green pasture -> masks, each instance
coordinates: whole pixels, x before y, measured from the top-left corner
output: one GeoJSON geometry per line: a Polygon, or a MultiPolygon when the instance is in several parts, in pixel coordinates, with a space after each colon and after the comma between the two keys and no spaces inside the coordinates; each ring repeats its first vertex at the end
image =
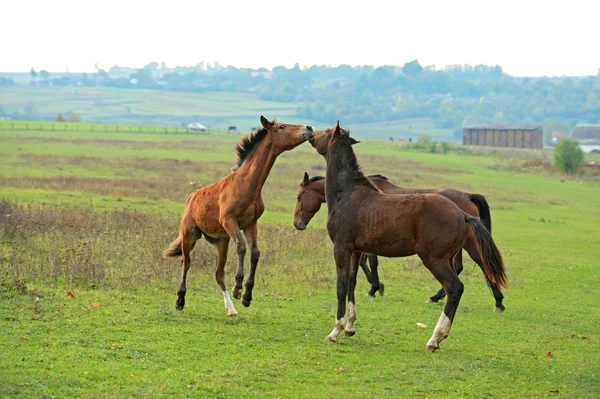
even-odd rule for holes
{"type": "MultiPolygon", "coordinates": [[[[223,131],[230,126],[236,126],[240,132],[248,132],[259,125],[259,117],[262,113],[267,118],[277,118],[324,128],[332,126],[336,121],[324,121],[305,120],[295,115],[298,104],[260,100],[255,94],[218,92],[194,93],[177,92],[143,89],[125,89],[102,87],[37,87],[22,85],[4,88],[0,92],[0,104],[7,115],[17,112],[26,118],[30,116],[35,120],[18,125],[24,128],[26,123],[29,129],[36,129],[40,124],[37,119],[51,120],[59,113],[73,112],[80,114],[83,122],[76,128],[73,123],[68,126],[69,130],[87,131],[92,129],[88,124],[101,122],[109,125],[108,130],[113,132],[117,124],[122,131],[138,131],[138,125],[145,125],[141,129],[145,133],[164,132],[164,126],[168,126],[167,132],[172,133],[176,126],[182,128],[192,122],[200,122],[213,131],[223,131]]],[[[352,133],[360,137],[389,140],[390,136],[396,141],[402,136],[406,142],[410,138],[415,139],[419,133],[427,133],[437,140],[455,142],[460,141],[453,136],[455,128],[438,128],[430,118],[414,118],[403,120],[351,125],[352,133]]],[[[65,123],[55,123],[57,131],[65,123]]],[[[0,127],[12,122],[0,121],[0,127]]],[[[44,125],[44,129],[51,129],[51,125],[44,125]]],[[[103,125],[95,130],[103,130],[103,125]]]]}
{"type": "MultiPolygon", "coordinates": [[[[307,143],[279,157],[262,191],[267,210],[259,223],[260,258],[252,307],[246,308],[234,300],[239,317],[228,319],[214,275],[215,249],[202,240],[193,251],[185,311],[174,309],[180,270],[178,259],[162,260],[161,252],[176,236],[184,200],[196,188],[224,177],[235,163],[234,146],[239,137],[181,133],[13,130],[0,124],[0,386],[0,398],[232,397],[326,398],[330,397],[473,398],[596,398],[600,393],[598,316],[600,287],[598,234],[600,185],[595,175],[566,176],[551,168],[551,152],[452,147],[448,154],[427,152],[398,142],[363,140],[354,147],[365,174],[384,174],[395,184],[411,187],[449,187],[486,196],[491,207],[493,236],[505,260],[510,287],[505,293],[505,313],[493,313],[494,301],[476,265],[467,257],[461,279],[466,287],[449,337],[434,354],[424,351],[444,304],[424,303],[440,287],[416,257],[380,260],[380,276],[386,287],[385,297],[365,298],[368,286],[361,271],[358,280],[356,335],[331,345],[322,341],[333,327],[337,303],[333,248],[325,230],[326,206],[315,217],[306,231],[296,231],[291,223],[297,189],[304,173],[324,176],[325,162],[307,143]]],[[[227,286],[232,287],[238,260],[231,246],[226,270],[227,286]]]]}

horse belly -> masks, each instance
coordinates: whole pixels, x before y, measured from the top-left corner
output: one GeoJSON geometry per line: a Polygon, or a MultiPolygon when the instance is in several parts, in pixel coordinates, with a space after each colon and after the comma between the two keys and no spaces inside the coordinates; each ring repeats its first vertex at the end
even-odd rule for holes
{"type": "Polygon", "coordinates": [[[220,223],[219,220],[211,215],[207,215],[207,216],[200,219],[196,222],[199,229],[205,234],[209,236],[214,238],[218,238],[227,237],[228,235],[224,228],[220,223]]]}
{"type": "Polygon", "coordinates": [[[404,257],[416,254],[415,246],[410,242],[397,238],[393,240],[383,238],[375,237],[368,241],[356,241],[356,250],[362,252],[373,255],[388,257],[404,257]]]}
{"type": "Polygon", "coordinates": [[[403,257],[412,255],[416,253],[415,242],[414,236],[411,234],[412,230],[411,226],[407,226],[400,223],[389,223],[389,219],[384,221],[377,218],[361,225],[355,241],[356,250],[370,254],[388,257],[403,257]]]}

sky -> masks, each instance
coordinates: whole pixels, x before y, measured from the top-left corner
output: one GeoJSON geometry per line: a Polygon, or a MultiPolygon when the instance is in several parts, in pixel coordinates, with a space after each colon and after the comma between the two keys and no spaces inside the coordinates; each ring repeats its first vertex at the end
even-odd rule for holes
{"type": "Polygon", "coordinates": [[[557,2],[520,0],[490,1],[450,0],[440,1],[414,0],[410,1],[378,0],[361,1],[315,0],[289,1],[254,0],[134,1],[3,0],[0,4],[0,72],[13,72],[45,69],[51,72],[87,72],[96,70],[94,65],[107,70],[115,65],[139,68],[153,61],[164,62],[169,66],[191,66],[201,62],[256,68],[260,67],[329,65],[402,65],[416,58],[422,66],[434,65],[438,68],[451,64],[500,65],[506,73],[515,76],[575,76],[596,75],[600,68],[600,50],[597,17],[600,13],[600,2],[575,0],[557,2]]]}

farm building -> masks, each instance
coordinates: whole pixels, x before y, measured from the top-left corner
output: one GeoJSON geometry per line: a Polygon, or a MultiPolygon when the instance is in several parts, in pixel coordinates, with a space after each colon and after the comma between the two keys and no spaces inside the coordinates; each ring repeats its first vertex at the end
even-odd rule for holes
{"type": "Polygon", "coordinates": [[[572,130],[569,137],[577,140],[581,148],[584,152],[600,151],[600,124],[577,124],[572,130]]]}
{"type": "Polygon", "coordinates": [[[581,144],[600,145],[600,125],[596,124],[577,124],[572,130],[569,137],[577,140],[581,144]]]}
{"type": "Polygon", "coordinates": [[[543,148],[543,130],[541,125],[501,125],[488,124],[484,125],[475,125],[464,127],[463,132],[463,145],[475,145],[501,147],[526,148],[530,148],[539,149],[543,148]]]}

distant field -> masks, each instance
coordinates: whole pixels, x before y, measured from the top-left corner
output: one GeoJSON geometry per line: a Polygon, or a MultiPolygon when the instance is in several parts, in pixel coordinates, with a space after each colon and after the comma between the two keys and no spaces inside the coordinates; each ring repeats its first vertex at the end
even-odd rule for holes
{"type": "MultiPolygon", "coordinates": [[[[59,113],[75,112],[80,114],[84,123],[99,122],[111,124],[148,125],[179,127],[186,126],[191,122],[199,122],[214,130],[226,129],[230,126],[236,126],[240,131],[248,132],[259,124],[259,118],[261,114],[270,119],[275,117],[298,123],[310,124],[319,128],[331,127],[336,121],[325,122],[304,119],[296,116],[296,104],[260,100],[253,94],[214,92],[202,93],[162,92],[157,90],[102,88],[74,88],[32,87],[24,85],[0,89],[0,105],[8,115],[18,111],[22,118],[28,118],[30,106],[33,119],[52,119],[59,113]]],[[[441,129],[436,127],[431,119],[427,118],[412,119],[368,124],[348,125],[357,137],[367,137],[387,140],[390,136],[395,140],[402,136],[406,141],[410,136],[414,140],[419,133],[427,133],[439,140],[458,142],[462,141],[453,136],[454,129],[441,129]]]]}
{"type": "MultiPolygon", "coordinates": [[[[449,154],[422,152],[396,142],[364,140],[354,148],[365,173],[383,173],[399,185],[414,187],[451,187],[485,195],[492,207],[493,235],[505,259],[510,283],[503,314],[493,313],[494,303],[480,272],[469,259],[461,276],[465,289],[450,336],[435,354],[424,350],[443,305],[424,303],[439,285],[416,257],[380,260],[380,274],[387,287],[385,297],[363,298],[368,289],[363,274],[358,276],[356,336],[331,345],[321,342],[333,327],[336,305],[333,249],[325,229],[326,206],[303,233],[291,226],[297,188],[304,172],[324,175],[324,161],[307,143],[280,156],[262,192],[267,210],[259,224],[260,259],[253,305],[248,309],[235,302],[240,317],[228,319],[213,274],[215,250],[202,239],[192,253],[186,310],[174,311],[180,262],[161,258],[160,253],[176,235],[184,200],[193,189],[224,177],[235,162],[234,146],[239,138],[228,136],[88,131],[7,130],[0,127],[0,397],[114,398],[127,397],[299,397],[542,398],[596,398],[600,393],[600,364],[598,242],[600,184],[587,176],[567,177],[548,167],[549,152],[512,149],[452,148],[449,154]]],[[[230,289],[237,262],[234,249],[230,246],[225,275],[230,289]]]]}

